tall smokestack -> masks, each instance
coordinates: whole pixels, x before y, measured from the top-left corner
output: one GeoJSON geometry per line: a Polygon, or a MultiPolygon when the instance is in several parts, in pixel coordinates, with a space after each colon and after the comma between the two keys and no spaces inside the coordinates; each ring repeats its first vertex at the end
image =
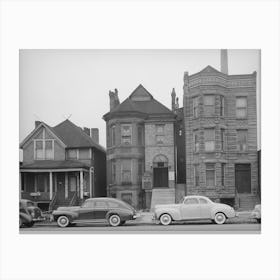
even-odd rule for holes
{"type": "Polygon", "coordinates": [[[228,74],[228,56],[227,49],[221,49],[221,72],[225,74],[228,74]]]}
{"type": "Polygon", "coordinates": [[[174,87],[172,90],[171,96],[172,102],[172,107],[171,105],[172,109],[173,113],[175,110],[175,103],[176,95],[174,87]]]}

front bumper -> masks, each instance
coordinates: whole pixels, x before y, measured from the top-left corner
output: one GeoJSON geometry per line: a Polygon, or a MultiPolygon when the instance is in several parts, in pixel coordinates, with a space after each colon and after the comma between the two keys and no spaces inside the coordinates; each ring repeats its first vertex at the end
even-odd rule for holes
{"type": "Polygon", "coordinates": [[[32,218],[32,221],[35,222],[45,221],[47,219],[44,217],[38,217],[36,218],[32,218]]]}
{"type": "Polygon", "coordinates": [[[133,215],[132,218],[133,219],[139,218],[141,216],[139,215],[141,214],[137,213],[133,215]]]}

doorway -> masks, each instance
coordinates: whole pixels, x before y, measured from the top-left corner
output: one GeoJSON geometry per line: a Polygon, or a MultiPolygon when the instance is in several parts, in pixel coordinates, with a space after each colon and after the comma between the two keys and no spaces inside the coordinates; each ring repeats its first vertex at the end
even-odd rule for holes
{"type": "Polygon", "coordinates": [[[235,186],[238,193],[251,193],[251,165],[249,164],[235,164],[235,186]]]}

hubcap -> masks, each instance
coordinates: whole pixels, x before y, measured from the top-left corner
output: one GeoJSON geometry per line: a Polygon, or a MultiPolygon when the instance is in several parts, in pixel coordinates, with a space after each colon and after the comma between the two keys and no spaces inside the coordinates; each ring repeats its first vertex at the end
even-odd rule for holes
{"type": "Polygon", "coordinates": [[[164,215],[161,220],[162,220],[162,221],[164,224],[169,223],[170,219],[169,216],[165,215],[164,215]]]}
{"type": "Polygon", "coordinates": [[[111,223],[115,225],[116,224],[119,222],[119,218],[117,216],[113,216],[111,219],[111,223]]]}
{"type": "Polygon", "coordinates": [[[65,218],[61,218],[60,221],[61,224],[64,225],[67,223],[67,219],[65,218]]]}
{"type": "Polygon", "coordinates": [[[224,216],[220,214],[220,215],[217,216],[217,220],[218,222],[222,222],[224,220],[224,216]]]}

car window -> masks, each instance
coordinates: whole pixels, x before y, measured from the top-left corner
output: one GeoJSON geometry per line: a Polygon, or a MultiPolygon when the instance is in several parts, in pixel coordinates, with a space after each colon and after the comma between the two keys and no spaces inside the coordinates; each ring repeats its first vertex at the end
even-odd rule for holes
{"type": "Polygon", "coordinates": [[[187,198],[184,203],[185,204],[189,205],[194,204],[198,204],[198,202],[197,198],[187,198]]]}
{"type": "Polygon", "coordinates": [[[112,208],[119,208],[122,206],[120,204],[114,201],[109,201],[107,202],[109,207],[112,208]]]}
{"type": "Polygon", "coordinates": [[[28,207],[32,207],[36,205],[32,202],[30,201],[28,201],[26,205],[28,207]]]}
{"type": "Polygon", "coordinates": [[[94,207],[97,208],[103,208],[101,209],[107,208],[107,205],[105,201],[95,201],[95,203],[94,207]]]}
{"type": "Polygon", "coordinates": [[[208,201],[207,200],[203,198],[199,198],[199,203],[202,204],[208,204],[208,201]]]}
{"type": "Polygon", "coordinates": [[[88,200],[89,201],[85,201],[83,205],[82,206],[82,207],[89,208],[93,208],[94,206],[94,201],[88,200]]]}

